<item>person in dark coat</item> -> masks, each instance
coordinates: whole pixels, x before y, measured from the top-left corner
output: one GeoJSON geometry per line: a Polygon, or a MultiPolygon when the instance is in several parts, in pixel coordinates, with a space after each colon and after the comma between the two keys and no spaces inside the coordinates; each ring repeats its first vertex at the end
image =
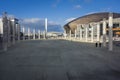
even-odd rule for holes
{"type": "Polygon", "coordinates": [[[101,42],[99,42],[99,47],[101,47],[101,42]]]}
{"type": "Polygon", "coordinates": [[[95,44],[96,48],[98,45],[97,41],[95,44]]]}

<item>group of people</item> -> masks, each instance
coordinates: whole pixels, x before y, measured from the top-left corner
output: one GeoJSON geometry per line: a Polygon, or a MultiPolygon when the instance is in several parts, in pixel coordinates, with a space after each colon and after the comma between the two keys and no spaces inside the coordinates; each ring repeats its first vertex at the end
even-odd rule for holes
{"type": "Polygon", "coordinates": [[[101,47],[101,42],[96,42],[95,45],[97,47],[101,47]]]}

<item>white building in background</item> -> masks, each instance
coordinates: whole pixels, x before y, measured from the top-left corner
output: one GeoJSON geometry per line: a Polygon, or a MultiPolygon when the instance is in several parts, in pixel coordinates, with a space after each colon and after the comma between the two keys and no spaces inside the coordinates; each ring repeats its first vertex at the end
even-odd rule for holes
{"type": "MultiPolygon", "coordinates": [[[[74,35],[78,38],[75,39],[80,39],[80,41],[91,42],[100,42],[109,41],[108,37],[109,35],[109,16],[110,12],[102,12],[98,13],[90,14],[77,18],[74,20],[68,23],[64,26],[64,28],[68,36],[73,35],[74,35]],[[70,35],[70,31],[72,32],[70,35]]],[[[114,40],[118,40],[116,39],[120,38],[120,13],[111,13],[113,14],[112,25],[112,31],[113,31],[112,35],[114,40]]]]}
{"type": "Polygon", "coordinates": [[[49,37],[57,37],[62,36],[62,33],[58,32],[48,32],[47,35],[49,37]]]}
{"type": "MultiPolygon", "coordinates": [[[[3,22],[3,18],[0,18],[0,45],[3,46],[5,45],[2,43],[6,43],[8,47],[9,46],[12,44],[15,44],[16,40],[20,40],[20,24],[18,23],[18,19],[14,18],[8,18],[7,16],[6,21],[4,26],[3,22]],[[6,42],[4,42],[4,38],[6,38],[6,42]],[[5,37],[5,35],[6,35],[6,36],[5,37]]],[[[2,47],[1,46],[1,48],[2,48],[2,47]]]]}
{"type": "Polygon", "coordinates": [[[2,18],[0,18],[0,37],[2,37],[3,31],[3,25],[2,18]]]}
{"type": "MultiPolygon", "coordinates": [[[[82,37],[85,41],[86,38],[88,43],[90,41],[91,42],[102,41],[103,43],[102,39],[103,41],[104,35],[105,33],[106,37],[106,40],[108,40],[109,28],[109,24],[108,26],[109,22],[108,20],[102,20],[104,21],[96,22],[92,22],[88,24],[83,25],[85,24],[78,24],[77,27],[77,32],[76,32],[79,38],[80,35],[82,35],[82,37]],[[87,37],[86,35],[87,33],[87,37]],[[80,33],[81,32],[83,33],[80,33]]],[[[120,38],[120,18],[117,18],[113,19],[113,30],[112,28],[113,32],[113,38],[116,38],[118,35],[120,38]]]]}
{"type": "Polygon", "coordinates": [[[16,40],[17,40],[20,32],[20,25],[18,21],[20,21],[18,19],[14,18],[9,18],[10,22],[9,27],[10,25],[11,36],[12,34],[11,38],[12,37],[16,40]]]}
{"type": "MultiPolygon", "coordinates": [[[[20,28],[20,24],[18,23],[18,19],[14,18],[10,18],[7,20],[11,22],[7,25],[10,27],[11,35],[13,31],[14,33],[15,31],[15,35],[16,33],[17,35],[20,30],[19,26],[20,28]]],[[[3,22],[1,17],[0,19],[0,33],[2,36],[3,32],[3,22]]]]}

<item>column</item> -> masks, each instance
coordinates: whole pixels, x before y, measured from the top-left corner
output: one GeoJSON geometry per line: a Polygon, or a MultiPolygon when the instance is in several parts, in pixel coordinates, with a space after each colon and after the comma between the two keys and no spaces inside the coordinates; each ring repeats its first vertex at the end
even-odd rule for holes
{"type": "Polygon", "coordinates": [[[33,38],[35,41],[35,29],[33,29],[33,38]]]}
{"type": "Polygon", "coordinates": [[[38,39],[40,39],[41,33],[39,29],[38,32],[38,39]]]}
{"type": "Polygon", "coordinates": [[[43,33],[43,38],[46,39],[46,35],[44,30],[43,33]]]}
{"type": "Polygon", "coordinates": [[[0,20],[0,27],[1,25],[0,30],[0,35],[1,33],[0,38],[0,48],[3,48],[3,41],[2,43],[3,37],[3,23],[1,18],[0,20]]]}
{"type": "Polygon", "coordinates": [[[28,28],[28,40],[30,40],[30,28],[28,28]]]}
{"type": "Polygon", "coordinates": [[[80,38],[80,24],[78,24],[77,27],[77,36],[79,40],[80,38]]]}
{"type": "MultiPolygon", "coordinates": [[[[42,36],[43,39],[43,31],[40,31],[40,35],[42,36]]],[[[40,36],[40,38],[41,38],[41,37],[40,36]]]]}
{"type": "Polygon", "coordinates": [[[85,34],[85,40],[87,43],[88,39],[88,26],[86,24],[85,29],[86,27],[85,34]]]}
{"type": "Polygon", "coordinates": [[[16,24],[17,28],[17,38],[19,42],[20,40],[20,24],[16,24]]]}
{"type": "Polygon", "coordinates": [[[104,17],[103,22],[103,46],[106,47],[106,20],[105,22],[106,19],[104,17]]]}
{"type": "Polygon", "coordinates": [[[78,38],[79,26],[77,24],[76,33],[76,40],[78,38]]]}
{"type": "Polygon", "coordinates": [[[64,28],[64,36],[66,40],[67,33],[66,35],[66,30],[64,28]]]}
{"type": "Polygon", "coordinates": [[[25,40],[25,28],[24,27],[22,28],[23,34],[23,40],[25,40]]]}
{"type": "Polygon", "coordinates": [[[82,31],[82,37],[84,41],[85,39],[85,27],[82,23],[81,27],[83,28],[82,31]]]}
{"type": "Polygon", "coordinates": [[[15,44],[15,22],[13,20],[12,25],[13,23],[12,28],[12,44],[15,44]]]}
{"type": "Polygon", "coordinates": [[[82,26],[80,24],[80,40],[82,40],[82,26]]]}
{"type": "Polygon", "coordinates": [[[69,36],[70,34],[70,40],[71,38],[71,31],[70,29],[69,36]]]}
{"type": "Polygon", "coordinates": [[[75,40],[76,38],[76,28],[75,30],[75,40]]]}
{"type": "Polygon", "coordinates": [[[47,18],[45,18],[45,40],[47,37],[47,18]]]}
{"type": "Polygon", "coordinates": [[[41,32],[42,34],[44,40],[44,31],[41,32]]]}
{"type": "Polygon", "coordinates": [[[3,19],[2,17],[3,21],[2,19],[3,23],[3,45],[2,43],[3,47],[3,50],[6,51],[7,51],[8,41],[8,22],[7,18],[6,13],[3,13],[3,19]]]}
{"type": "Polygon", "coordinates": [[[8,19],[8,47],[12,46],[11,45],[11,32],[10,23],[10,19],[8,19]]]}
{"type": "Polygon", "coordinates": [[[95,27],[91,26],[91,42],[94,42],[94,28],[95,27]]]}
{"type": "Polygon", "coordinates": [[[113,49],[113,30],[112,32],[113,24],[113,14],[111,13],[109,13],[109,46],[108,47],[109,51],[112,51],[113,49]]]}
{"type": "Polygon", "coordinates": [[[101,24],[97,23],[97,42],[101,41],[100,40],[100,25],[101,24]]]}

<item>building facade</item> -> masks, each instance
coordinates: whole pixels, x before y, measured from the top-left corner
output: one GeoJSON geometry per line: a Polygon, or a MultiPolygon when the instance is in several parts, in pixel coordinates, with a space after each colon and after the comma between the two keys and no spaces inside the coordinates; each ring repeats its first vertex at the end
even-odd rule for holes
{"type": "MultiPolygon", "coordinates": [[[[76,19],[68,23],[64,26],[65,31],[68,37],[69,36],[72,34],[75,38],[79,38],[81,40],[88,42],[89,42],[104,41],[102,40],[106,38],[107,39],[108,39],[109,31],[108,32],[109,28],[109,12],[105,12],[103,13],[96,13],[87,15],[76,19]],[[105,35],[106,37],[103,36],[105,35]]],[[[120,37],[120,14],[118,13],[113,13],[113,18],[112,20],[113,24],[112,22],[113,27],[112,25],[113,29],[112,27],[113,33],[113,37],[114,39],[118,37],[120,37]]]]}
{"type": "Polygon", "coordinates": [[[15,44],[16,39],[17,40],[20,40],[20,25],[18,21],[18,19],[14,18],[8,18],[6,15],[1,18],[0,19],[0,43],[1,47],[0,48],[4,48],[5,49],[10,46],[10,45],[15,44]]]}

